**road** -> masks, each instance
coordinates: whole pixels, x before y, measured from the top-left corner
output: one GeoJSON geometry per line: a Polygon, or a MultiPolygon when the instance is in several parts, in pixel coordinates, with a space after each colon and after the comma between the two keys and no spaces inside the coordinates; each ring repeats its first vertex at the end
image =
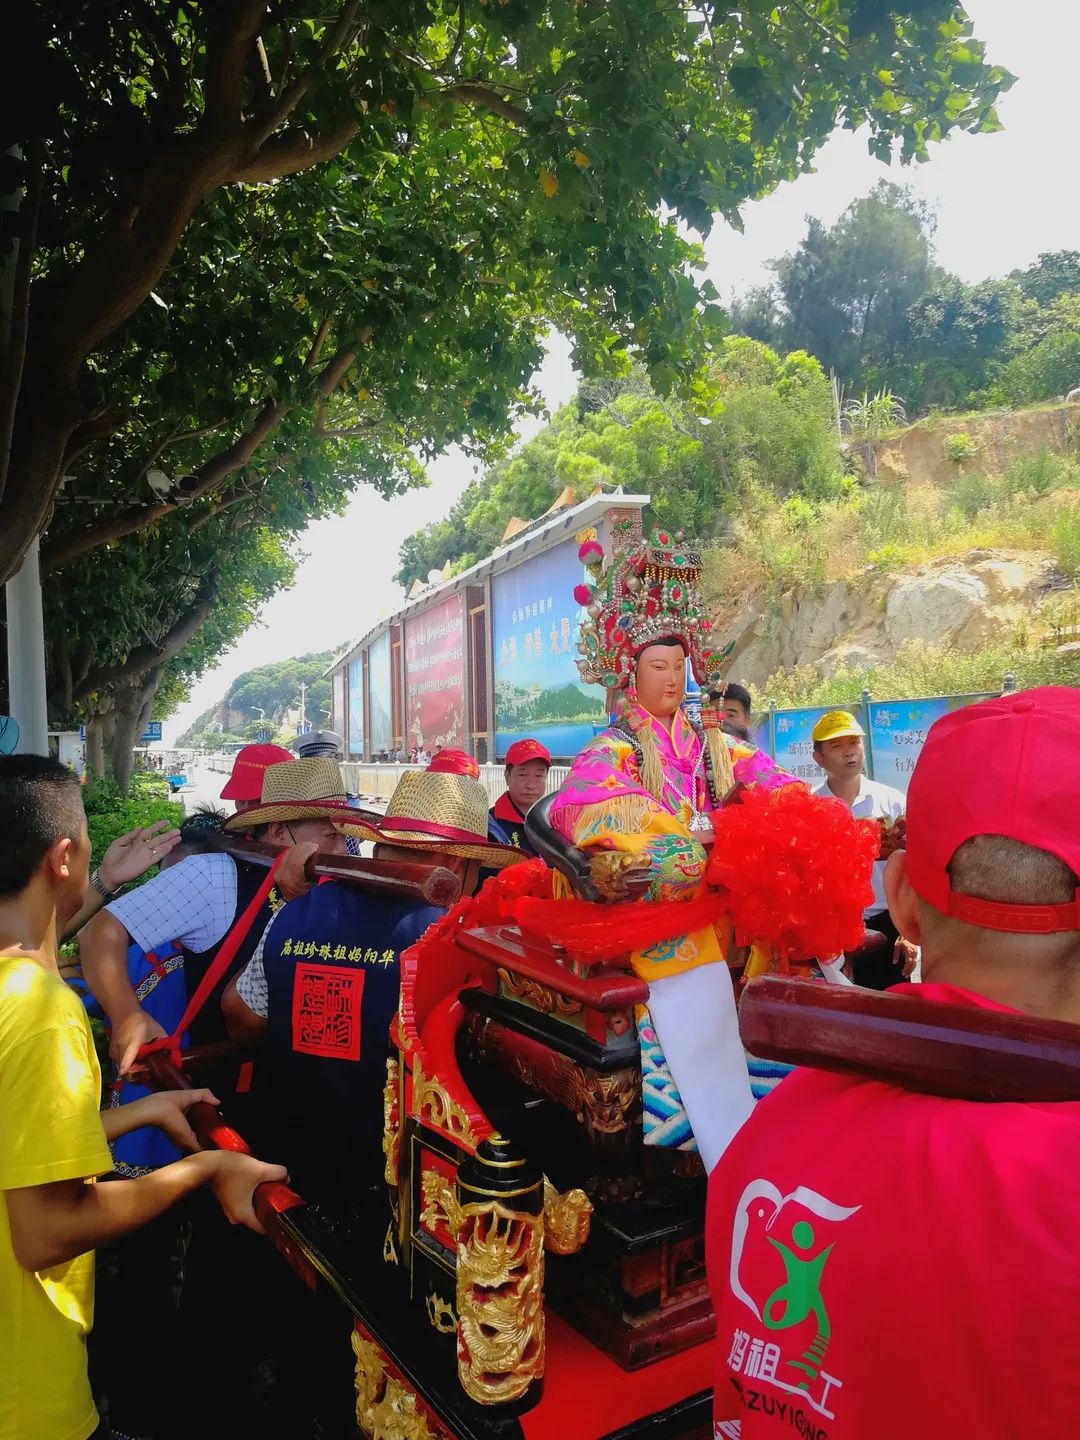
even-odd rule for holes
{"type": "Polygon", "coordinates": [[[184,805],[186,814],[190,814],[201,805],[209,805],[222,808],[231,814],[232,808],[231,803],[220,801],[220,792],[228,777],[224,774],[212,771],[204,766],[189,767],[188,773],[192,783],[178,794],[178,798],[184,805]]]}

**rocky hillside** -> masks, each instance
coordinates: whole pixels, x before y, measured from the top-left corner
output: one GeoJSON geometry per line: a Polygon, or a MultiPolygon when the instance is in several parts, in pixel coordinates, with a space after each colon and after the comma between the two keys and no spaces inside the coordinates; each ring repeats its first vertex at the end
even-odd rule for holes
{"type": "Polygon", "coordinates": [[[201,748],[230,739],[251,739],[255,731],[266,728],[273,737],[283,733],[285,739],[291,738],[299,715],[301,683],[306,686],[305,705],[307,718],[318,726],[330,709],[330,684],[322,675],[335,656],[332,650],[292,658],[244,672],[233,683],[224,697],[201,715],[178,740],[181,747],[201,748]]]}
{"type": "MultiPolygon", "coordinates": [[[[960,557],[933,562],[909,572],[889,575],[869,574],[851,582],[793,588],[775,602],[762,597],[725,630],[724,643],[733,643],[732,673],[745,683],[760,686],[773,672],[810,665],[826,678],[843,669],[860,672],[890,665],[905,643],[945,644],[970,652],[1027,641],[1046,601],[1069,590],[1046,552],[973,549],[960,557]]],[[[1055,638],[1051,625],[1044,639],[1055,638]]]]}
{"type": "MultiPolygon", "coordinates": [[[[850,449],[865,475],[847,498],[811,507],[789,503],[739,521],[729,545],[715,549],[707,562],[707,581],[732,658],[731,678],[799,700],[826,693],[833,677],[878,689],[896,681],[889,669],[919,650],[957,658],[957,686],[997,682],[989,672],[1000,663],[1030,675],[1080,684],[1080,465],[1077,461],[1080,407],[1060,405],[1015,412],[933,419],[850,449]],[[987,677],[968,661],[987,656],[987,677]],[[794,692],[784,677],[801,674],[794,692]]],[[[936,666],[935,683],[948,690],[949,666],[936,666]]]]}

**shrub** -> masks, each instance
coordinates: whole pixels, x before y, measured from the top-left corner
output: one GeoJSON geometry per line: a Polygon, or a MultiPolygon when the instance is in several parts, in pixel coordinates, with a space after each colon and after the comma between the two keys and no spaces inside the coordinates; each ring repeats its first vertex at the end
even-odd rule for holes
{"type": "Polygon", "coordinates": [[[967,521],[971,521],[979,512],[988,508],[996,498],[996,488],[991,480],[982,472],[974,471],[959,475],[949,491],[953,501],[967,521]]]}
{"type": "Polygon", "coordinates": [[[948,460],[954,464],[959,465],[974,457],[977,452],[977,445],[973,438],[966,432],[957,432],[946,436],[944,443],[945,454],[948,460]]]}
{"type": "MultiPolygon", "coordinates": [[[[92,847],[93,863],[98,863],[113,840],[135,829],[143,828],[160,820],[168,820],[172,826],[179,826],[184,817],[183,805],[154,794],[143,797],[132,786],[132,793],[126,798],[122,796],[112,778],[98,779],[89,780],[84,789],[84,804],[92,847]]],[[[160,776],[145,776],[146,780],[159,780],[167,794],[167,782],[160,776]]]]}
{"type": "Polygon", "coordinates": [[[1074,578],[1080,575],[1080,505],[1075,504],[1058,512],[1051,524],[1048,538],[1050,550],[1058,568],[1063,574],[1074,578]]]}
{"type": "Polygon", "coordinates": [[[1011,404],[1019,405],[1030,404],[1064,395],[1068,390],[1080,383],[1080,332],[1068,330],[1053,333],[1024,353],[1013,358],[1002,372],[1001,387],[1011,404]]]}
{"type": "Polygon", "coordinates": [[[885,387],[873,395],[865,394],[860,398],[853,398],[845,402],[842,411],[843,419],[850,434],[859,439],[871,439],[878,438],[906,423],[907,416],[902,400],[885,387]]]}
{"type": "Polygon", "coordinates": [[[1011,673],[1018,689],[1050,684],[1080,686],[1080,657],[1045,649],[1003,645],[970,654],[951,646],[912,641],[905,643],[890,664],[863,670],[842,670],[824,679],[812,665],[775,673],[758,690],[763,697],[775,700],[780,708],[855,703],[865,687],[874,699],[904,699],[940,695],[991,693],[999,691],[1005,676],[1011,673]]]}

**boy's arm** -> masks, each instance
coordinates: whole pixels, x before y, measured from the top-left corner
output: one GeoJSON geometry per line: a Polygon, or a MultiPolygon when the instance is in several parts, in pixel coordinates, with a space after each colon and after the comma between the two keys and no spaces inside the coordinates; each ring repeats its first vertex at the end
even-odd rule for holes
{"type": "Polygon", "coordinates": [[[122,923],[107,909],[101,911],[90,920],[79,935],[80,957],[84,976],[92,992],[108,1016],[112,1027],[110,1054],[123,1070],[130,1067],[142,1043],[165,1034],[165,1030],[142,1009],[128,976],[127,955],[131,938],[122,923]]]}
{"type": "Polygon", "coordinates": [[[208,1183],[230,1222],[263,1232],[252,1205],[253,1192],[260,1183],[287,1180],[285,1167],[267,1164],[250,1156],[214,1151],[189,1156],[140,1179],[93,1184],[83,1180],[65,1180],[5,1191],[13,1249],[20,1266],[33,1272],[59,1265],[148,1223],[192,1191],[208,1183]]]}

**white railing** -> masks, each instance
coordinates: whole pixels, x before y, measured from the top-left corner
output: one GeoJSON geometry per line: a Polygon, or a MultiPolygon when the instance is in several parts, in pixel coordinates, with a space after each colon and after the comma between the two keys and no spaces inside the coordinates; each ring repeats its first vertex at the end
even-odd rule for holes
{"type": "MultiPolygon", "coordinates": [[[[421,767],[398,764],[371,764],[346,762],[341,767],[349,793],[372,799],[388,800],[404,771],[417,769],[421,767]]],[[[488,794],[491,805],[506,791],[505,766],[500,764],[480,765],[480,778],[488,794]]],[[[557,790],[569,773],[568,767],[552,766],[548,776],[548,791],[557,790]]]]}
{"type": "MultiPolygon", "coordinates": [[[[389,800],[403,772],[422,767],[393,763],[380,764],[376,763],[346,762],[340,766],[348,792],[372,800],[389,800]]],[[[505,766],[501,764],[480,765],[480,778],[493,805],[506,790],[505,766]]],[[[225,774],[231,773],[234,756],[211,755],[201,762],[212,771],[225,774]]],[[[569,767],[552,765],[548,775],[548,792],[559,788],[569,773],[569,767]]]]}

